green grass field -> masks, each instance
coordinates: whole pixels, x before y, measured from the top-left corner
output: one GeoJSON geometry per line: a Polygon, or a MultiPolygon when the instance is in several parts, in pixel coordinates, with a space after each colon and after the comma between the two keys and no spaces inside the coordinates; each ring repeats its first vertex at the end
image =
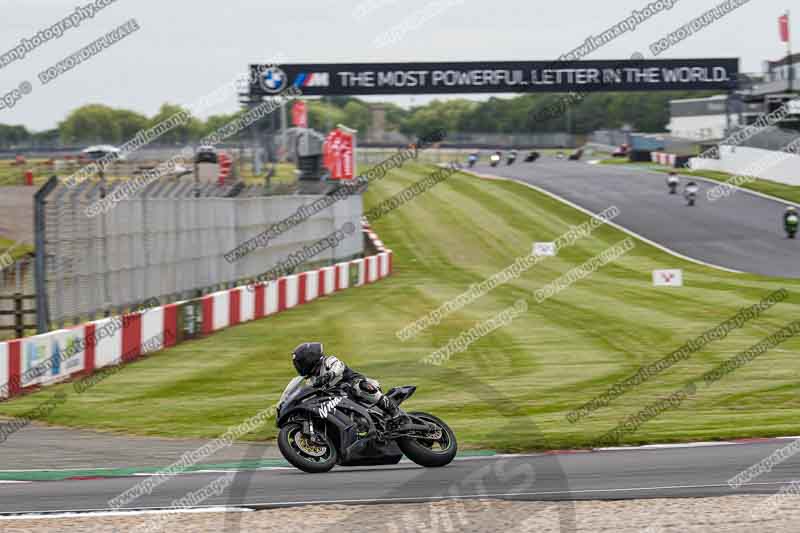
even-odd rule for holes
{"type": "MultiPolygon", "coordinates": [[[[289,352],[300,341],[319,340],[353,367],[382,381],[385,387],[414,383],[420,388],[406,408],[432,411],[452,424],[463,447],[520,450],[585,446],[649,403],[667,395],[800,316],[799,282],[722,272],[685,262],[637,241],[636,249],[543,303],[536,305],[531,293],[626,237],[622,232],[606,226],[537,265],[516,280],[499,287],[408,342],[400,342],[394,332],[529,253],[534,241],[551,241],[587,216],[521,185],[457,174],[373,224],[381,237],[395,252],[395,275],[376,284],[344,292],[260,321],[241,325],[138,361],[79,396],[66,384],[0,406],[2,415],[20,415],[61,390],[70,398],[44,419],[54,424],[144,435],[213,437],[275,402],[293,373],[289,352]],[[564,416],[647,363],[663,357],[781,286],[792,292],[788,300],[619,398],[585,419],[571,425],[564,416]],[[521,298],[528,298],[529,310],[511,323],[482,338],[439,368],[418,361],[477,323],[490,318],[521,298]],[[686,288],[655,288],[651,284],[652,269],[683,268],[686,288]]],[[[798,434],[800,342],[794,338],[709,387],[699,386],[697,396],[645,423],[623,442],[641,443],[798,434]]],[[[368,208],[425,176],[433,168],[409,163],[370,187],[365,201],[368,208]]],[[[253,439],[273,439],[276,429],[270,425],[249,436],[253,439]]]]}
{"type": "Polygon", "coordinates": [[[14,241],[0,236],[0,255],[11,249],[11,253],[10,254],[14,260],[34,252],[34,247],[26,243],[20,243],[18,244],[14,241]]]}

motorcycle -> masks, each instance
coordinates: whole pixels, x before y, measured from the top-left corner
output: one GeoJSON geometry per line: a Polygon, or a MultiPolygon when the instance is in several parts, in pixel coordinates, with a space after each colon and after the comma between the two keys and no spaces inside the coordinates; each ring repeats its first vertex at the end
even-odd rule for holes
{"type": "Polygon", "coordinates": [[[699,189],[696,185],[691,185],[686,187],[684,194],[684,196],[687,201],[688,206],[694,206],[696,201],[696,196],[699,189]]]}
{"type": "Polygon", "coordinates": [[[469,168],[473,168],[476,163],[478,159],[478,156],[474,154],[470,154],[468,158],[468,164],[469,168]]]}
{"type": "Polygon", "coordinates": [[[568,159],[571,161],[579,161],[582,157],[584,152],[585,151],[581,148],[576,150],[576,151],[569,155],[568,159]]]}
{"type": "Polygon", "coordinates": [[[785,230],[789,239],[795,239],[796,235],[798,231],[798,215],[792,214],[787,216],[785,220],[785,230]]]}
{"type": "Polygon", "coordinates": [[[490,156],[490,166],[493,167],[497,167],[501,160],[501,156],[499,154],[495,153],[490,156]]]}
{"type": "Polygon", "coordinates": [[[513,165],[516,160],[517,156],[516,152],[512,152],[508,155],[507,160],[507,166],[509,166],[513,165]]]}
{"type": "MultiPolygon", "coordinates": [[[[279,400],[277,414],[278,446],[285,459],[298,469],[310,473],[324,473],[336,466],[369,466],[397,464],[404,455],[417,464],[426,467],[441,467],[450,463],[457,454],[456,435],[445,422],[430,414],[422,412],[405,412],[406,422],[396,427],[389,424],[386,413],[375,405],[364,405],[353,400],[347,393],[348,384],[320,389],[305,384],[305,379],[299,376],[290,381],[279,400]]],[[[394,387],[385,394],[399,405],[415,393],[416,386],[394,387]]]]}
{"type": "Polygon", "coordinates": [[[676,194],[679,183],[679,178],[670,176],[667,180],[667,184],[669,189],[669,194],[676,194]]]}
{"type": "Polygon", "coordinates": [[[539,152],[533,151],[526,156],[525,161],[526,162],[535,162],[540,156],[539,152]]]}

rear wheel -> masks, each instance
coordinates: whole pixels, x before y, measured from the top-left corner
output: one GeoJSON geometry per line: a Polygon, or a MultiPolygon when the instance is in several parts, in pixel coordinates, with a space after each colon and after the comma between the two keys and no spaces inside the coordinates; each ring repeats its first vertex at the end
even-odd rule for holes
{"type": "Polygon", "coordinates": [[[401,450],[410,460],[424,467],[439,467],[447,465],[455,458],[457,451],[457,443],[455,434],[445,422],[430,414],[418,412],[408,414],[419,418],[436,427],[434,431],[417,436],[400,438],[396,441],[401,450]]]}
{"type": "Polygon", "coordinates": [[[302,424],[291,422],[281,427],[278,437],[279,448],[283,456],[294,466],[303,471],[310,473],[323,473],[332,469],[337,462],[338,453],[331,439],[323,433],[317,433],[318,437],[326,443],[320,444],[312,442],[302,432],[302,424]]]}

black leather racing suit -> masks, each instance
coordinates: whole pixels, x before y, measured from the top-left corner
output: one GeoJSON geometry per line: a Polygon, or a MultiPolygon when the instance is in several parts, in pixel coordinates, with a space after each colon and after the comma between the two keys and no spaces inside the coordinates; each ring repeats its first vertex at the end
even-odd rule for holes
{"type": "Polygon", "coordinates": [[[368,405],[377,405],[393,419],[398,418],[401,414],[399,407],[389,398],[383,394],[377,381],[369,378],[360,373],[353,370],[335,356],[329,355],[324,357],[311,376],[311,385],[315,387],[328,386],[343,384],[348,384],[351,394],[368,405]]]}

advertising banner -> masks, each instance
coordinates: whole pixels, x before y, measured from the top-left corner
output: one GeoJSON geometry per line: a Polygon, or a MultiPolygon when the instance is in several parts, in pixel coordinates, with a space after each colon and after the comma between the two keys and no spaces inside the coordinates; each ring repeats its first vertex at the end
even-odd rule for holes
{"type": "Polygon", "coordinates": [[[779,18],[779,32],[781,40],[784,44],[790,42],[789,15],[784,15],[779,18]]]}
{"type": "Polygon", "coordinates": [[[353,179],[355,176],[355,153],[354,146],[355,140],[353,134],[337,129],[327,136],[323,146],[323,165],[330,171],[331,179],[340,180],[345,179],[353,179]]]}
{"type": "Polygon", "coordinates": [[[71,374],[83,370],[85,364],[84,359],[85,351],[78,341],[83,342],[84,328],[76,328],[72,330],[60,330],[28,338],[22,342],[21,351],[21,381],[22,387],[44,384],[66,378],[71,374]]]}
{"type": "Polygon", "coordinates": [[[298,101],[293,104],[292,110],[292,124],[297,127],[307,128],[308,121],[307,120],[307,109],[305,101],[298,101]]]}
{"type": "Polygon", "coordinates": [[[179,304],[178,321],[178,337],[177,342],[179,343],[183,341],[199,337],[202,333],[203,315],[201,299],[184,302],[179,304]]]}
{"type": "Polygon", "coordinates": [[[653,282],[653,286],[671,286],[678,287],[683,286],[683,279],[682,270],[678,269],[669,269],[667,270],[654,270],[652,274],[653,282]]]}
{"type": "Polygon", "coordinates": [[[293,85],[307,95],[426,94],[557,92],[584,91],[648,91],[725,90],[738,88],[739,58],[704,58],[695,59],[548,61],[516,61],[313,64],[290,64],[278,66],[251,65],[250,95],[277,95],[293,85]]]}

